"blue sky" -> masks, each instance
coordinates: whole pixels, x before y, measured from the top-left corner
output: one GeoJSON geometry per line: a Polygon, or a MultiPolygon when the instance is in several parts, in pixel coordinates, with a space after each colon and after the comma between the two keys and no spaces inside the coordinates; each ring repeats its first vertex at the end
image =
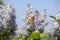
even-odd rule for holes
{"type": "MultiPolygon", "coordinates": [[[[16,15],[16,21],[18,25],[19,28],[22,24],[23,24],[25,23],[21,20],[21,16],[24,16],[26,7],[27,7],[27,4],[31,3],[32,6],[34,10],[39,10],[37,11],[41,12],[45,9],[47,9],[46,13],[47,11],[46,16],[47,14],[47,20],[49,20],[51,18],[48,16],[52,15],[56,15],[56,12],[60,4],[60,0],[13,0],[13,2],[16,12],[15,11],[16,15]]],[[[12,0],[7,1],[9,0],[3,0],[8,3],[12,0]]],[[[48,24],[49,27],[48,26],[47,28],[49,28],[50,27],[51,28],[50,26],[52,25],[48,24]]]]}

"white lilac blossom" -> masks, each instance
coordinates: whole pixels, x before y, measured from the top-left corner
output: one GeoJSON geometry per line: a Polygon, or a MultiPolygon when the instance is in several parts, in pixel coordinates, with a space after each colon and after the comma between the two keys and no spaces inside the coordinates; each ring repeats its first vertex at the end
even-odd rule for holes
{"type": "Polygon", "coordinates": [[[41,20],[45,20],[46,18],[46,10],[45,8],[41,15],[41,20]]]}
{"type": "MultiPolygon", "coordinates": [[[[22,18],[22,20],[26,23],[24,24],[22,29],[24,29],[24,30],[20,32],[23,34],[22,32],[25,32],[26,34],[26,30],[29,29],[32,31],[34,30],[35,26],[32,24],[28,24],[27,22],[29,17],[30,18],[32,16],[34,16],[34,11],[31,5],[29,3],[26,9],[25,14],[22,18]]],[[[21,25],[21,27],[22,27],[22,26],[21,25]]],[[[27,35],[28,35],[28,34],[27,33],[27,35]]]]}
{"type": "Polygon", "coordinates": [[[27,25],[27,28],[25,29],[30,29],[31,31],[35,30],[35,24],[34,23],[32,24],[27,25]]]}
{"type": "Polygon", "coordinates": [[[26,15],[22,16],[21,18],[25,23],[28,18],[28,16],[26,15]]]}
{"type": "Polygon", "coordinates": [[[40,15],[38,11],[37,14],[39,15],[35,16],[38,17],[34,20],[36,20],[35,23],[36,27],[39,31],[43,31],[45,29],[44,25],[45,26],[49,23],[45,20],[46,18],[46,12],[45,11],[47,10],[44,10],[41,16],[41,13],[40,15]]]}
{"type": "Polygon", "coordinates": [[[55,29],[51,29],[51,31],[49,32],[51,35],[52,37],[56,32],[56,30],[55,29]]]}
{"type": "Polygon", "coordinates": [[[28,25],[25,24],[21,26],[20,29],[20,33],[22,33],[24,35],[28,35],[26,32],[26,26],[28,25]]]}
{"type": "Polygon", "coordinates": [[[34,12],[34,11],[31,5],[29,3],[26,9],[26,12],[27,16],[33,16],[34,12]]]}
{"type": "MultiPolygon", "coordinates": [[[[15,20],[16,18],[14,12],[15,14],[15,9],[12,4],[7,4],[9,5],[0,5],[0,36],[5,35],[6,35],[6,37],[9,37],[15,35],[16,28],[17,26],[15,20]],[[8,34],[10,36],[7,36],[8,34]]],[[[7,40],[8,39],[9,40],[9,38],[5,39],[7,40]]],[[[5,38],[2,39],[3,40],[5,38]]],[[[0,0],[1,1],[3,0],[0,0]]],[[[1,38],[0,39],[1,40],[1,38]]]]}
{"type": "Polygon", "coordinates": [[[59,24],[57,22],[53,22],[52,24],[54,29],[58,29],[59,28],[59,24]]]}
{"type": "Polygon", "coordinates": [[[0,26],[4,25],[2,23],[2,18],[0,18],[0,26]]]}
{"type": "Polygon", "coordinates": [[[7,11],[10,12],[8,13],[12,15],[13,12],[14,14],[15,10],[13,6],[13,4],[9,4],[5,7],[7,7],[7,11]]]}
{"type": "Polygon", "coordinates": [[[60,19],[60,8],[58,8],[56,15],[57,19],[60,19]]]}
{"type": "Polygon", "coordinates": [[[25,14],[26,15],[22,16],[22,20],[26,22],[27,22],[27,19],[32,16],[34,16],[34,11],[31,5],[29,3],[26,9],[25,14]]]}
{"type": "Polygon", "coordinates": [[[53,34],[54,36],[56,32],[58,35],[58,32],[60,28],[60,23],[55,20],[58,19],[60,19],[60,7],[57,11],[56,15],[56,19],[50,19],[52,20],[50,21],[53,27],[53,30],[50,31],[51,35],[53,34]]]}

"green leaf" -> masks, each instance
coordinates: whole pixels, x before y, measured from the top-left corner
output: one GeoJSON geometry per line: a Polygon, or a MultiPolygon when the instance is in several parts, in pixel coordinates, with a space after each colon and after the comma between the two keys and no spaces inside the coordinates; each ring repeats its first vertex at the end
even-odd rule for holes
{"type": "Polygon", "coordinates": [[[39,32],[34,31],[28,38],[28,40],[39,39],[40,37],[40,36],[39,32]]]}
{"type": "Polygon", "coordinates": [[[57,22],[60,22],[60,19],[56,19],[57,22]]]}
{"type": "Polygon", "coordinates": [[[50,16],[51,18],[56,19],[56,17],[52,16],[50,16]]]}
{"type": "Polygon", "coordinates": [[[0,5],[3,5],[3,2],[0,1],[0,5]]]}
{"type": "Polygon", "coordinates": [[[29,29],[26,29],[27,34],[28,33],[33,32],[29,29]]]}
{"type": "Polygon", "coordinates": [[[55,40],[55,38],[50,36],[48,35],[50,34],[45,33],[47,34],[40,34],[40,36],[41,38],[39,39],[44,40],[55,40]]]}
{"type": "Polygon", "coordinates": [[[24,40],[25,36],[21,34],[20,33],[20,37],[19,40],[24,40]]]}
{"type": "Polygon", "coordinates": [[[16,38],[17,37],[14,36],[10,37],[10,40],[16,40],[16,38]]]}
{"type": "Polygon", "coordinates": [[[46,35],[42,33],[43,34],[40,34],[41,39],[42,38],[46,35]]]}

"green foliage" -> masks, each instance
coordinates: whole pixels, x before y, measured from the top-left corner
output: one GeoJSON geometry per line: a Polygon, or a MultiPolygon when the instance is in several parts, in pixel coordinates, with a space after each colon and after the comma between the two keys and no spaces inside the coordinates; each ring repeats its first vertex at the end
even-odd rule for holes
{"type": "Polygon", "coordinates": [[[46,35],[42,33],[40,35],[41,39],[42,38],[46,35]]]}
{"type": "Polygon", "coordinates": [[[11,36],[10,39],[11,40],[17,40],[15,36],[11,36]]]}
{"type": "Polygon", "coordinates": [[[41,39],[39,40],[57,40],[54,38],[49,36],[49,34],[40,34],[41,39]]]}
{"type": "Polygon", "coordinates": [[[39,32],[34,31],[28,38],[27,40],[30,40],[37,39],[35,40],[40,39],[40,35],[39,32]]]}
{"type": "Polygon", "coordinates": [[[56,19],[57,18],[53,16],[49,16],[54,19],[56,20],[54,21],[59,22],[60,22],[60,19],[56,19]]]}
{"type": "Polygon", "coordinates": [[[14,36],[14,29],[13,31],[14,28],[9,29],[9,27],[8,26],[4,26],[4,30],[3,28],[2,32],[0,31],[1,32],[0,35],[0,40],[12,40],[11,37],[12,36],[14,36]]]}
{"type": "Polygon", "coordinates": [[[27,34],[28,33],[31,33],[32,31],[28,29],[26,29],[27,34]]]}
{"type": "Polygon", "coordinates": [[[56,19],[56,17],[52,16],[50,16],[51,18],[56,19]]]}
{"type": "Polygon", "coordinates": [[[57,22],[60,22],[60,19],[56,19],[57,22]]]}
{"type": "Polygon", "coordinates": [[[28,39],[25,39],[26,36],[25,36],[21,34],[19,40],[56,40],[54,37],[49,36],[49,34],[47,33],[41,33],[34,31],[33,33],[29,35],[30,36],[26,38],[28,39]]]}
{"type": "Polygon", "coordinates": [[[0,5],[3,5],[4,3],[0,1],[0,5]]]}
{"type": "Polygon", "coordinates": [[[20,37],[19,40],[25,40],[25,36],[21,34],[20,33],[20,37]]]}

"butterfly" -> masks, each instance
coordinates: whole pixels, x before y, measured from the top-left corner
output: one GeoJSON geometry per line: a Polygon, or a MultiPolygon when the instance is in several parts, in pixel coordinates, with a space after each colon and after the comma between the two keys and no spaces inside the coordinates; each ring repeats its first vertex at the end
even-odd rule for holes
{"type": "Polygon", "coordinates": [[[35,18],[34,16],[28,18],[28,23],[31,24],[34,22],[35,18]]]}

